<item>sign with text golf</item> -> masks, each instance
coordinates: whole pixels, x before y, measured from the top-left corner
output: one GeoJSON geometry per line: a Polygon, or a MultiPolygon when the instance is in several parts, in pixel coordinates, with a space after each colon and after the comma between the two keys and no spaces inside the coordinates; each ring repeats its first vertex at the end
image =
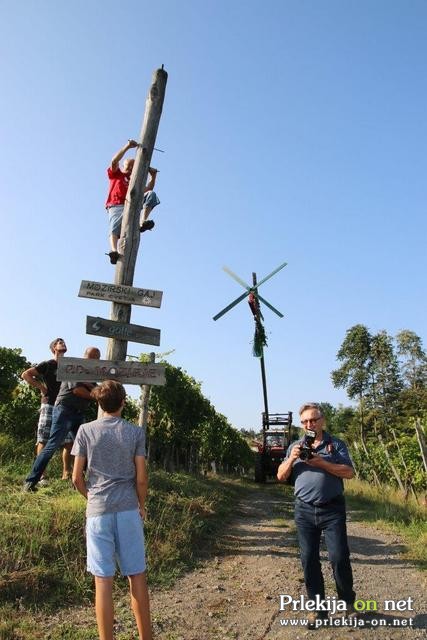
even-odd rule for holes
{"type": "Polygon", "coordinates": [[[165,367],[159,364],[123,361],[115,361],[80,358],[63,357],[58,360],[57,379],[60,381],[87,381],[94,382],[109,379],[117,380],[123,384],[152,385],[164,385],[166,381],[165,376],[165,367]]]}
{"type": "Polygon", "coordinates": [[[162,299],[163,292],[147,289],[128,286],[90,281],[82,280],[78,296],[80,297],[97,299],[127,304],[134,304],[144,306],[148,306],[160,308],[162,299]]]}
{"type": "Polygon", "coordinates": [[[160,330],[139,325],[122,323],[97,317],[87,316],[86,327],[86,333],[89,334],[129,341],[136,342],[158,346],[160,345],[160,330]]]}

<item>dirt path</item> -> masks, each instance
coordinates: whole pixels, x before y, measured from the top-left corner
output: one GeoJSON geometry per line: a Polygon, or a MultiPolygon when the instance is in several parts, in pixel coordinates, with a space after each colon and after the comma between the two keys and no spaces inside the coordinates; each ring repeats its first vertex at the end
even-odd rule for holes
{"type": "MultiPolygon", "coordinates": [[[[261,490],[255,488],[240,504],[235,519],[221,543],[221,553],[193,572],[180,579],[171,590],[152,593],[153,624],[156,640],[280,640],[307,638],[314,634],[300,623],[296,626],[286,626],[280,621],[303,618],[303,614],[290,611],[279,612],[280,594],[288,594],[297,599],[305,592],[302,577],[292,517],[292,502],[287,503],[271,486],[261,490]]],[[[396,537],[356,523],[356,514],[350,513],[348,529],[357,597],[364,600],[377,600],[378,613],[361,615],[358,620],[365,622],[363,627],[327,627],[316,631],[325,640],[341,639],[347,633],[352,640],[373,639],[395,640],[405,638],[416,640],[426,637],[426,577],[400,557],[402,546],[396,537]],[[401,600],[413,597],[413,611],[384,612],[384,600],[401,600]],[[396,618],[408,627],[390,626],[396,618]],[[377,626],[381,619],[386,620],[388,626],[377,626]]],[[[328,596],[335,595],[332,575],[327,564],[324,569],[328,596]]],[[[334,618],[342,618],[337,612],[334,618]]]]}

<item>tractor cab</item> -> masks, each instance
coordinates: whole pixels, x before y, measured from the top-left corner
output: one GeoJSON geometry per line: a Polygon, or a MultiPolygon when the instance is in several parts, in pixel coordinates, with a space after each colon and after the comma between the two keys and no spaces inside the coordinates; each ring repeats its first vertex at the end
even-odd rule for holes
{"type": "Polygon", "coordinates": [[[262,414],[262,441],[257,443],[257,451],[255,454],[255,481],[262,483],[269,477],[275,478],[277,473],[278,467],[285,458],[287,449],[292,440],[292,412],[280,414],[262,414]]]}

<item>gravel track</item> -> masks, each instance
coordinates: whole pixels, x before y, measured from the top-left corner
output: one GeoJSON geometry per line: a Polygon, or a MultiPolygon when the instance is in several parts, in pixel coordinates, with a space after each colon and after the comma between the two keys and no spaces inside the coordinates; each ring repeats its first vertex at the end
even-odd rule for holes
{"type": "MultiPolygon", "coordinates": [[[[262,489],[254,488],[239,505],[233,521],[219,544],[220,551],[216,557],[205,562],[197,569],[178,580],[171,590],[153,592],[151,600],[155,640],[297,640],[319,635],[325,640],[337,640],[347,636],[353,640],[397,640],[405,638],[415,640],[427,638],[426,627],[426,580],[424,575],[402,558],[403,544],[394,536],[357,522],[357,513],[349,512],[348,530],[357,599],[378,601],[378,612],[358,615],[358,626],[344,627],[330,626],[312,631],[299,622],[297,626],[284,626],[281,620],[305,619],[303,613],[290,611],[279,612],[280,594],[290,594],[296,599],[305,593],[292,515],[293,508],[291,499],[279,494],[275,488],[266,486],[262,489]],[[413,597],[413,611],[384,611],[384,600],[406,600],[413,597]],[[388,626],[379,626],[383,619],[388,626]]],[[[324,569],[327,596],[335,596],[334,581],[323,549],[324,569]]],[[[338,612],[331,619],[343,618],[338,612]]]]}

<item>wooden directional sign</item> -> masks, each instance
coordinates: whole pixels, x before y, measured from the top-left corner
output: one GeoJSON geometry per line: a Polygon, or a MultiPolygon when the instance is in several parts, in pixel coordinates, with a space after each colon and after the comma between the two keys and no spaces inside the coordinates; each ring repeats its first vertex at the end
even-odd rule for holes
{"type": "Polygon", "coordinates": [[[158,346],[160,345],[160,330],[138,325],[122,323],[97,317],[87,316],[86,329],[87,334],[95,335],[129,341],[136,342],[158,346]]]}
{"type": "Polygon", "coordinates": [[[114,379],[119,381],[123,384],[133,384],[164,385],[166,381],[165,378],[165,366],[153,363],[145,364],[138,362],[100,360],[92,359],[63,357],[58,360],[57,379],[61,381],[89,381],[94,382],[109,379],[114,379]]]}
{"type": "Polygon", "coordinates": [[[159,291],[128,286],[82,280],[78,296],[81,297],[98,299],[127,304],[134,304],[144,306],[150,306],[160,309],[163,292],[159,291]]]}

